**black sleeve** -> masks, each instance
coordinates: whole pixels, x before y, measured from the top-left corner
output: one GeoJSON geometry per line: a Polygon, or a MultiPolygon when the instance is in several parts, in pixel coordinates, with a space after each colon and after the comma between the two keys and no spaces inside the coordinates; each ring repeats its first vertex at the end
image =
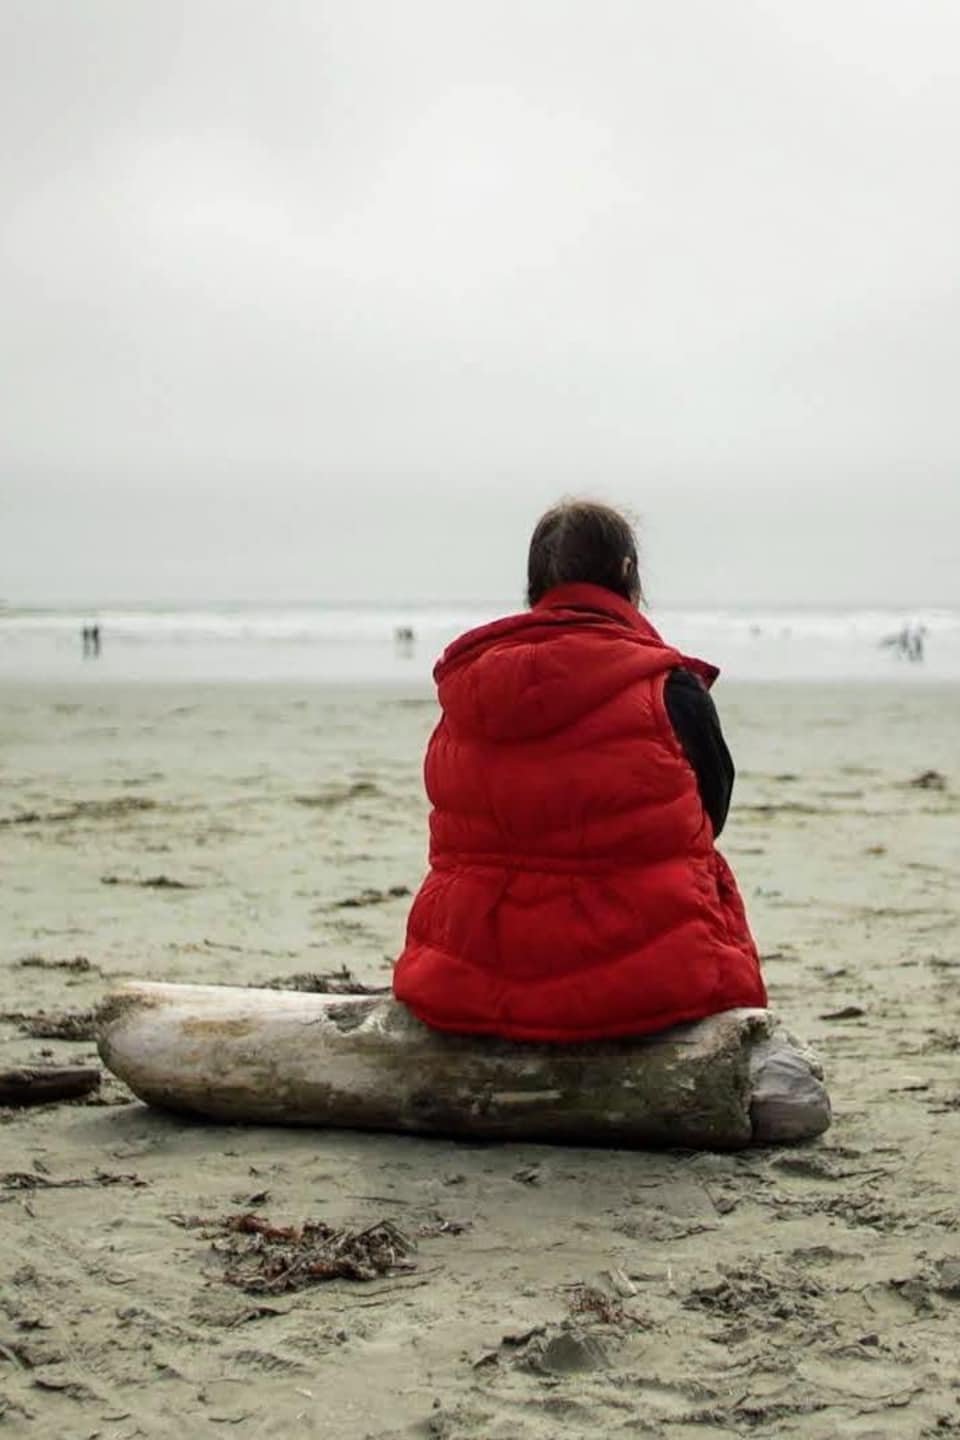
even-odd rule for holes
{"type": "Polygon", "coordinates": [[[669,673],[665,688],[665,703],[670,721],[696,777],[703,805],[712,822],[714,834],[719,836],[727,817],[735,774],[734,765],[721,730],[719,718],[712,698],[700,679],[690,671],[680,668],[669,673]]]}

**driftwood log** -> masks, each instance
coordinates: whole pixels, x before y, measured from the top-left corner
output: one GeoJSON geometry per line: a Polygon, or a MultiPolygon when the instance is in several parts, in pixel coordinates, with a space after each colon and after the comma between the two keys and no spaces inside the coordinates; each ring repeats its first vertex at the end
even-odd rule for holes
{"type": "Polygon", "coordinates": [[[146,1103],[221,1120],[636,1147],[660,1145],[731,1149],[759,1141],[795,1141],[822,1133],[830,1124],[830,1104],[815,1057],[794,1041],[767,1010],[735,1010],[649,1037],[563,1047],[440,1034],[427,1028],[389,996],[312,994],[236,987],[132,983],[108,996],[98,1012],[98,1042],[102,1061],[146,1103]]]}
{"type": "Polygon", "coordinates": [[[25,1066],[14,1069],[0,1070],[0,1106],[23,1106],[79,1098],[91,1092],[100,1085],[101,1073],[98,1067],[53,1066],[25,1066]]]}

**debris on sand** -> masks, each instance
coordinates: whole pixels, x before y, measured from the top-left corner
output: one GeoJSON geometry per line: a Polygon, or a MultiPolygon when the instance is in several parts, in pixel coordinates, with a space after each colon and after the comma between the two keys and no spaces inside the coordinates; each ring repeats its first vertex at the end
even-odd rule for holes
{"type": "Polygon", "coordinates": [[[0,1021],[15,1023],[23,1034],[36,1039],[54,1039],[89,1042],[96,1039],[96,1012],[92,1008],[78,1011],[51,1012],[43,1011],[32,1012],[8,1011],[0,1012],[0,1021]]]}
{"type": "Polygon", "coordinates": [[[100,884],[111,886],[123,885],[160,890],[187,890],[199,888],[196,885],[181,881],[163,874],[145,878],[133,877],[123,877],[111,874],[100,876],[100,884]]]}
{"type": "Polygon", "coordinates": [[[448,1219],[436,1212],[432,1218],[421,1224],[417,1229],[416,1233],[419,1238],[430,1238],[449,1235],[457,1236],[463,1234],[472,1229],[473,1222],[469,1220],[448,1219]]]}
{"type": "Polygon", "coordinates": [[[119,1186],[138,1188],[146,1186],[147,1182],[135,1173],[111,1172],[97,1169],[92,1176],[70,1177],[59,1181],[41,1173],[13,1171],[0,1172],[0,1188],[10,1190],[25,1190],[108,1187],[119,1186]]]}
{"type": "Polygon", "coordinates": [[[99,973],[99,967],[95,965],[86,957],[82,955],[60,959],[51,959],[38,954],[31,954],[23,957],[15,962],[17,968],[33,968],[49,970],[62,970],[77,973],[99,973]]]}
{"type": "Polygon", "coordinates": [[[621,1300],[605,1293],[599,1287],[583,1284],[574,1287],[570,1295],[568,1304],[571,1314],[606,1325],[617,1325],[626,1321],[627,1315],[621,1300]]]}
{"type": "Polygon", "coordinates": [[[818,1018],[824,1021],[839,1021],[860,1018],[866,1015],[866,1010],[859,1005],[851,1004],[832,1011],[821,1013],[818,1018]]]}
{"type": "Polygon", "coordinates": [[[263,988],[321,994],[354,995],[361,994],[376,995],[389,993],[391,986],[369,986],[359,981],[351,970],[344,964],[338,970],[323,972],[304,972],[283,976],[278,976],[263,982],[255,988],[263,988]]]}
{"type": "Polygon", "coordinates": [[[379,787],[372,781],[361,780],[344,785],[332,785],[314,794],[300,794],[293,796],[295,803],[305,807],[322,809],[335,807],[353,800],[379,795],[379,787]]]}
{"type": "Polygon", "coordinates": [[[122,817],[131,813],[155,809],[156,802],[145,797],[123,796],[104,800],[76,801],[59,810],[42,812],[32,810],[20,811],[8,816],[0,816],[0,826],[70,822],[77,820],[107,820],[122,817]]]}
{"type": "Polygon", "coordinates": [[[928,769],[920,773],[905,783],[911,788],[943,792],[947,790],[948,784],[946,777],[940,772],[934,769],[928,769]]]}
{"type": "Polygon", "coordinates": [[[808,816],[824,814],[823,808],[803,802],[793,801],[784,801],[779,803],[768,802],[745,804],[738,806],[738,813],[749,813],[757,815],[770,816],[785,814],[808,816]]]}
{"type": "Polygon", "coordinates": [[[407,897],[412,893],[407,885],[398,884],[383,890],[372,888],[366,888],[358,894],[347,897],[334,903],[330,908],[337,909],[362,908],[387,902],[391,899],[407,897]]]}
{"type": "Polygon", "coordinates": [[[219,1218],[170,1217],[184,1228],[202,1230],[213,1242],[213,1250],[224,1263],[223,1280],[251,1294],[272,1295],[302,1289],[314,1283],[337,1279],[365,1281],[415,1268],[415,1242],[388,1219],[360,1231],[334,1228],[321,1221],[307,1221],[301,1226],[278,1226],[254,1213],[219,1218]]]}
{"type": "Polygon", "coordinates": [[[545,1175],[539,1163],[535,1162],[529,1165],[522,1167],[513,1173],[511,1178],[518,1183],[533,1186],[540,1185],[545,1175]]]}

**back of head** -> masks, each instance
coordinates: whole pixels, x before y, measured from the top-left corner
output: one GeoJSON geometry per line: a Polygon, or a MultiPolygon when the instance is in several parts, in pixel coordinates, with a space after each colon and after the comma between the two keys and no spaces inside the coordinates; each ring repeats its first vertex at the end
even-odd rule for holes
{"type": "Polygon", "coordinates": [[[613,508],[598,503],[574,500],[554,506],[542,516],[534,529],[529,548],[527,598],[531,607],[556,586],[572,583],[588,583],[603,587],[636,604],[643,598],[639,577],[636,537],[629,521],[613,508]]]}

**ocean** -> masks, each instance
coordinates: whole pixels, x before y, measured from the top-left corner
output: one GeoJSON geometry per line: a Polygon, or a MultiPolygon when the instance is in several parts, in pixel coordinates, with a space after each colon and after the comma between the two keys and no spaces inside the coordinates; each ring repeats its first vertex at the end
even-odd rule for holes
{"type": "MultiPolygon", "coordinates": [[[[101,682],[179,681],[428,685],[434,662],[447,643],[464,630],[511,611],[509,604],[457,606],[409,606],[245,605],[0,609],[0,680],[101,682]],[[100,650],[83,642],[83,628],[99,625],[100,650]]],[[[885,609],[833,610],[700,610],[651,612],[650,618],[668,641],[684,652],[712,660],[729,680],[826,681],[898,680],[911,684],[960,680],[960,610],[928,609],[909,614],[885,609]],[[912,632],[912,659],[900,642],[907,626],[912,632]]]]}

